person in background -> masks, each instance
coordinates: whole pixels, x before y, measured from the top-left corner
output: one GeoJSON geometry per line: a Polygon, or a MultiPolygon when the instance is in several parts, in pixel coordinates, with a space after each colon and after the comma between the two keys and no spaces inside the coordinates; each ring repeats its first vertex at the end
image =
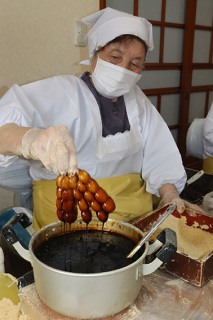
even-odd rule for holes
{"type": "Polygon", "coordinates": [[[213,101],[206,118],[197,118],[193,120],[188,130],[187,135],[187,150],[189,154],[200,159],[203,159],[203,169],[205,173],[209,174],[213,174],[213,101]]]}
{"type": "MultiPolygon", "coordinates": [[[[209,174],[213,174],[213,101],[206,118],[195,119],[190,126],[187,135],[187,147],[190,154],[199,158],[199,159],[203,159],[203,169],[204,173],[209,174]]],[[[203,203],[201,207],[204,211],[213,216],[213,191],[211,191],[205,194],[203,199],[203,203]]]]}
{"type": "Polygon", "coordinates": [[[34,226],[36,230],[48,224],[57,220],[56,211],[56,176],[66,174],[72,175],[80,168],[86,170],[114,200],[116,204],[116,210],[109,217],[130,222],[143,215],[153,210],[153,194],[161,199],[161,205],[172,203],[177,205],[177,210],[181,213],[187,208],[197,209],[199,208],[181,199],[179,195],[186,183],[186,176],[181,157],[175,142],[166,124],[156,109],[136,84],[141,77],[142,69],[146,59],[147,53],[153,49],[152,25],[145,19],[112,9],[106,8],[83,19],[83,22],[91,28],[86,36],[89,52],[89,60],[81,62],[90,65],[90,70],[79,77],[70,75],[64,76],[57,76],[21,86],[15,85],[10,88],[0,101],[0,165],[2,169],[7,171],[14,170],[17,162],[26,167],[33,181],[33,208],[34,226]]]}
{"type": "Polygon", "coordinates": [[[213,174],[213,103],[212,101],[211,107],[206,118],[204,120],[203,142],[203,168],[204,172],[209,174],[213,174]]]}

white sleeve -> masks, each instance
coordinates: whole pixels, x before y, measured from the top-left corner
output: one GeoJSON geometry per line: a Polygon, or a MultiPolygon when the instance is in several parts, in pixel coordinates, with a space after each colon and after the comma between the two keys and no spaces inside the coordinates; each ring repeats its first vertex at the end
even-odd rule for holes
{"type": "MultiPolygon", "coordinates": [[[[76,91],[76,79],[71,80],[69,76],[59,76],[37,81],[21,86],[13,85],[0,100],[0,126],[9,123],[15,123],[20,126],[25,127],[47,128],[48,126],[61,124],[68,125],[71,121],[71,117],[75,115],[74,108],[75,104],[72,101],[72,96],[76,91]],[[64,116],[67,112],[69,107],[72,111],[69,118],[64,116]]],[[[7,157],[0,155],[0,166],[6,166],[15,161],[18,158],[13,156],[7,157]]]]}
{"type": "MultiPolygon", "coordinates": [[[[26,119],[19,106],[21,102],[18,98],[15,93],[16,90],[21,91],[21,87],[17,86],[18,85],[13,85],[5,94],[1,99],[0,102],[0,126],[2,126],[8,123],[14,123],[20,126],[30,126],[30,123],[27,123],[26,119]]],[[[0,167],[7,167],[14,162],[19,159],[19,161],[25,162],[25,159],[21,159],[17,156],[5,156],[1,154],[0,155],[0,167]]]]}
{"type": "Polygon", "coordinates": [[[143,126],[144,130],[144,144],[142,170],[142,176],[146,182],[147,187],[147,191],[158,196],[159,196],[158,190],[163,184],[168,183],[174,184],[180,194],[183,189],[186,181],[186,173],[182,163],[181,156],[171,133],[167,125],[151,102],[147,99],[143,126]]]}
{"type": "Polygon", "coordinates": [[[204,158],[213,157],[213,101],[212,104],[208,114],[204,121],[204,125],[203,140],[203,156],[204,158]]]}
{"type": "MultiPolygon", "coordinates": [[[[0,101],[0,126],[2,126],[8,123],[15,123],[20,126],[22,116],[21,112],[15,107],[14,97],[13,92],[13,88],[12,86],[2,98],[0,101]]],[[[17,156],[5,156],[1,154],[0,155],[0,167],[6,167],[8,166],[20,158],[17,156]]]]}

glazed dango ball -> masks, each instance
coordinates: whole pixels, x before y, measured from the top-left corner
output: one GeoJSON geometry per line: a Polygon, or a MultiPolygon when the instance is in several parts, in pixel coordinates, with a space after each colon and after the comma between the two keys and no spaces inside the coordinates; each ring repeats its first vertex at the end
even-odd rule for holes
{"type": "Polygon", "coordinates": [[[115,204],[112,198],[111,197],[107,197],[109,198],[103,203],[103,210],[108,213],[110,213],[114,211],[115,209],[115,204]]]}
{"type": "Polygon", "coordinates": [[[78,215],[78,211],[76,206],[75,208],[70,215],[70,212],[64,212],[63,218],[64,222],[66,222],[70,224],[76,221],[78,215]]]}
{"type": "Polygon", "coordinates": [[[98,219],[103,222],[103,223],[107,221],[109,213],[113,212],[115,209],[115,204],[113,200],[107,193],[104,189],[100,187],[96,180],[95,180],[84,170],[79,169],[79,172],[72,176],[71,177],[67,175],[57,177],[56,182],[57,188],[56,192],[57,198],[56,203],[57,211],[57,215],[59,219],[65,222],[72,223],[77,219],[77,205],[81,212],[81,216],[83,221],[88,224],[92,219],[92,214],[90,209],[96,212],[98,219]]]}
{"type": "Polygon", "coordinates": [[[96,214],[99,220],[104,223],[105,222],[108,220],[108,213],[102,210],[96,213],[96,214]]]}
{"type": "Polygon", "coordinates": [[[86,185],[87,190],[94,194],[98,191],[100,187],[99,186],[97,182],[93,179],[91,179],[86,185]]]}
{"type": "Polygon", "coordinates": [[[83,211],[81,212],[81,216],[83,221],[88,224],[92,219],[92,214],[90,210],[89,209],[85,211],[83,211]]]}
{"type": "Polygon", "coordinates": [[[84,197],[86,201],[91,202],[95,199],[93,194],[89,191],[85,191],[84,196],[84,197]]]}
{"type": "Polygon", "coordinates": [[[85,170],[81,170],[79,169],[78,177],[81,182],[82,182],[86,185],[91,179],[90,175],[85,170]]]}

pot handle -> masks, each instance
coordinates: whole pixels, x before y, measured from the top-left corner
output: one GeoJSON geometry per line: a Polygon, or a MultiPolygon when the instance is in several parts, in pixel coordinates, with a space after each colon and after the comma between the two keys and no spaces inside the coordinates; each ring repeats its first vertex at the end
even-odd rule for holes
{"type": "MultiPolygon", "coordinates": [[[[30,271],[22,276],[18,278],[18,289],[21,290],[23,288],[35,282],[33,270],[30,271]]],[[[19,290],[19,295],[20,293],[20,292],[19,290]]]]}
{"type": "MultiPolygon", "coordinates": [[[[151,263],[147,264],[143,264],[138,268],[140,269],[141,268],[143,270],[138,271],[144,275],[147,275],[153,272],[164,263],[168,262],[170,260],[177,250],[177,239],[176,234],[173,230],[169,228],[166,228],[161,231],[161,233],[157,236],[157,240],[151,245],[150,244],[151,249],[149,250],[148,251],[147,255],[149,255],[158,249],[163,244],[164,244],[162,248],[157,252],[156,257],[151,263]]],[[[140,276],[139,273],[136,278],[140,276]]]]}
{"type": "MultiPolygon", "coordinates": [[[[31,262],[29,251],[22,246],[20,242],[21,240],[21,234],[16,232],[14,228],[17,223],[19,223],[20,227],[28,232],[27,235],[29,236],[29,240],[30,240],[31,236],[35,233],[35,231],[32,226],[32,219],[29,218],[25,213],[21,212],[22,213],[18,213],[11,218],[2,228],[1,230],[2,234],[6,240],[9,245],[13,246],[20,256],[26,260],[30,262],[31,262]]],[[[26,233],[25,236],[26,238],[26,233]]]]}

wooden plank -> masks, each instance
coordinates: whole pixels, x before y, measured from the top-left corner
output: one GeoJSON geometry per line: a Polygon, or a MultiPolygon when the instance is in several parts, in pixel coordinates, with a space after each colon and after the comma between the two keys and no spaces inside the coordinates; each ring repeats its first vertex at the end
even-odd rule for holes
{"type": "Polygon", "coordinates": [[[99,7],[101,11],[103,9],[106,8],[106,0],[99,0],[99,7]]]}
{"type": "Polygon", "coordinates": [[[152,95],[169,94],[175,94],[180,93],[180,87],[173,87],[169,88],[161,88],[149,89],[145,89],[143,90],[144,94],[148,96],[152,95]]]}
{"type": "Polygon", "coordinates": [[[206,85],[202,86],[195,86],[191,87],[191,92],[202,92],[209,91],[213,91],[213,85],[206,85]]]}
{"type": "Polygon", "coordinates": [[[180,63],[145,63],[145,67],[143,71],[144,73],[147,70],[181,70],[182,66],[182,64],[180,63]]]}
{"type": "Polygon", "coordinates": [[[157,109],[160,114],[161,112],[161,95],[158,95],[157,100],[157,109]]]}
{"type": "Polygon", "coordinates": [[[175,124],[177,125],[170,125],[168,126],[170,130],[178,129],[179,128],[179,124],[175,124]]]}
{"type": "Polygon", "coordinates": [[[195,29],[197,29],[209,31],[213,31],[213,27],[211,26],[197,25],[195,25],[195,29]]]}
{"type": "Polygon", "coordinates": [[[136,16],[138,16],[138,0],[134,0],[134,13],[132,13],[136,16]]]}
{"type": "Polygon", "coordinates": [[[210,48],[209,59],[209,63],[213,63],[213,20],[212,22],[212,28],[211,39],[210,48]]]}
{"type": "Polygon", "coordinates": [[[193,69],[213,69],[213,63],[193,63],[192,66],[193,69]]]}
{"type": "Polygon", "coordinates": [[[193,1],[186,1],[185,24],[184,40],[183,55],[183,62],[181,80],[180,86],[181,88],[180,104],[179,113],[179,118],[180,128],[178,131],[178,146],[182,156],[184,162],[186,155],[186,136],[188,128],[189,108],[191,87],[192,75],[193,47],[194,49],[194,32],[196,17],[196,13],[197,1],[195,0],[193,1]]]}
{"type": "Polygon", "coordinates": [[[207,91],[206,94],[205,107],[205,111],[204,116],[206,117],[208,113],[209,98],[209,91],[207,91]]]}
{"type": "Polygon", "coordinates": [[[203,166],[203,160],[189,156],[186,156],[184,164],[185,167],[196,170],[202,170],[203,166]]]}
{"type": "Polygon", "coordinates": [[[169,27],[178,28],[184,29],[185,25],[184,27],[184,24],[169,22],[161,21],[149,20],[149,21],[152,25],[159,26],[169,27]]]}
{"type": "Polygon", "coordinates": [[[162,24],[161,27],[160,38],[160,42],[159,59],[159,63],[163,63],[164,47],[165,30],[165,24],[164,26],[165,18],[166,4],[166,0],[162,0],[162,4],[161,19],[162,24]]]}

